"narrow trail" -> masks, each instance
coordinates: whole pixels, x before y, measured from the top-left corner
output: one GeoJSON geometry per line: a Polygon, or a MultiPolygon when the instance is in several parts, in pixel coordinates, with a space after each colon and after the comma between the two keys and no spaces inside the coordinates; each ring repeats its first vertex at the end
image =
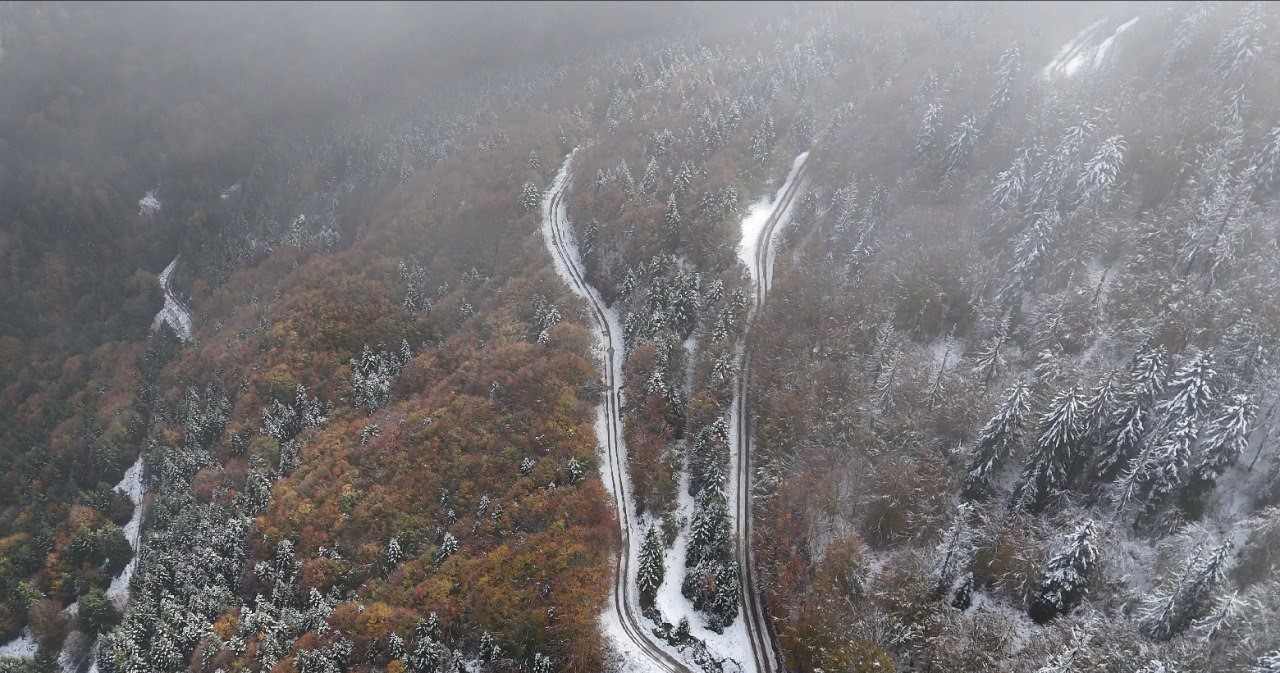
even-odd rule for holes
{"type": "Polygon", "coordinates": [[[608,388],[598,412],[597,433],[605,455],[609,485],[614,496],[622,544],[616,560],[611,608],[622,633],[648,661],[651,668],[672,673],[692,673],[692,669],[661,647],[645,628],[634,610],[639,605],[632,595],[633,556],[632,534],[639,534],[634,528],[626,470],[627,460],[622,434],[622,386],[621,360],[623,352],[622,333],[617,318],[607,307],[597,291],[585,279],[573,232],[568,221],[564,196],[571,179],[570,164],[574,155],[570,153],[542,201],[542,230],[544,241],[556,262],[557,271],[576,293],[587,301],[599,340],[606,347],[603,354],[604,380],[608,388]]]}
{"type": "MultiPolygon", "coordinates": [[[[752,446],[749,415],[749,343],[744,336],[739,362],[739,371],[733,407],[736,423],[737,444],[734,485],[735,523],[741,574],[743,615],[750,639],[752,658],[758,673],[774,673],[780,669],[780,657],[772,627],[764,612],[755,576],[755,565],[751,542],[751,452],[752,446]]],[[[807,169],[808,151],[796,158],[791,172],[772,205],[772,209],[755,243],[751,272],[755,282],[754,300],[747,327],[748,332],[762,310],[772,283],[773,240],[776,229],[786,223],[794,197],[798,193],[807,169]]]]}

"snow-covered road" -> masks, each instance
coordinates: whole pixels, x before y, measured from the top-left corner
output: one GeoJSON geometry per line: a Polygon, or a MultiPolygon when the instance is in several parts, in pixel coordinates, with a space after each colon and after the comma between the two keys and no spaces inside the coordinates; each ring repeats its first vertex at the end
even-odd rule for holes
{"type": "Polygon", "coordinates": [[[601,619],[606,633],[619,654],[624,657],[623,670],[650,670],[691,673],[691,669],[648,632],[641,620],[638,597],[633,590],[638,566],[638,550],[641,537],[631,498],[626,448],[623,440],[622,403],[622,360],[624,351],[621,326],[617,313],[606,305],[595,288],[586,281],[573,230],[568,220],[565,193],[571,180],[572,152],[566,159],[542,201],[542,235],[560,276],[588,304],[601,354],[607,390],[597,412],[596,433],[603,452],[602,478],[614,497],[622,543],[616,562],[613,590],[609,606],[601,619]]]}
{"type": "MultiPolygon", "coordinates": [[[[751,440],[748,387],[749,371],[749,352],[745,337],[739,349],[739,373],[731,410],[731,460],[735,466],[729,483],[735,505],[734,520],[740,563],[743,594],[742,612],[751,650],[750,662],[758,673],[773,673],[780,669],[778,651],[760,600],[760,592],[755,579],[755,566],[751,548],[751,440]]],[[[763,199],[752,207],[742,224],[742,242],[739,249],[740,257],[750,270],[754,288],[754,298],[747,330],[762,310],[772,283],[772,269],[777,253],[773,245],[776,233],[790,220],[793,201],[803,181],[809,153],[805,151],[795,159],[786,180],[772,201],[763,199]]]]}
{"type": "Polygon", "coordinates": [[[160,274],[159,280],[164,292],[164,305],[153,321],[152,331],[158,330],[161,324],[167,323],[184,342],[189,342],[192,338],[192,319],[189,311],[173,292],[171,288],[171,276],[180,258],[176,256],[160,274]]]}

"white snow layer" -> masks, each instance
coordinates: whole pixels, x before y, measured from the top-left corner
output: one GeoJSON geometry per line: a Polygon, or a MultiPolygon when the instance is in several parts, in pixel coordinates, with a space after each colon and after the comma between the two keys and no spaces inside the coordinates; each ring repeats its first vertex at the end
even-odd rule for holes
{"type": "Polygon", "coordinates": [[[122,612],[129,601],[129,585],[136,566],[140,540],[140,529],[142,513],[141,504],[144,492],[142,479],[143,467],[142,457],[140,455],[136,462],[128,469],[120,482],[113,488],[129,497],[135,506],[131,518],[122,529],[134,553],[134,557],[111,583],[106,593],[107,598],[122,612]]]}
{"type": "Polygon", "coordinates": [[[7,643],[0,645],[0,657],[33,658],[38,650],[38,645],[31,630],[27,628],[16,638],[7,643]]]}
{"type": "MultiPolygon", "coordinates": [[[[739,258],[750,271],[753,284],[759,284],[762,280],[756,276],[760,271],[756,269],[754,260],[761,242],[761,235],[772,217],[779,201],[791,186],[798,175],[809,155],[807,151],[797,156],[785,181],[771,199],[767,195],[750,206],[747,214],[742,221],[740,226],[742,238],[738,250],[739,258]]],[[[770,248],[770,258],[764,271],[764,286],[767,290],[772,280],[772,267],[777,252],[770,248]]],[[[783,224],[788,213],[778,213],[779,225],[783,224]]],[[[782,227],[775,227],[774,234],[782,227]]]]}
{"type": "Polygon", "coordinates": [[[1117,26],[1109,34],[1106,25],[1108,21],[1104,19],[1098,21],[1082,30],[1066,44],[1054,59],[1042,71],[1042,76],[1048,80],[1061,77],[1070,78],[1084,71],[1097,70],[1106,64],[1108,54],[1118,36],[1130,28],[1139,20],[1139,16],[1135,16],[1129,20],[1117,26]]]}
{"type": "Polygon", "coordinates": [[[162,205],[156,195],[156,190],[150,190],[138,201],[139,209],[139,215],[149,217],[154,215],[161,210],[162,205]]]}
{"type": "Polygon", "coordinates": [[[164,292],[164,305],[153,320],[153,331],[158,330],[161,324],[167,323],[184,342],[192,341],[192,319],[190,313],[183,303],[178,299],[171,289],[170,278],[180,257],[175,257],[158,277],[164,292]]]}

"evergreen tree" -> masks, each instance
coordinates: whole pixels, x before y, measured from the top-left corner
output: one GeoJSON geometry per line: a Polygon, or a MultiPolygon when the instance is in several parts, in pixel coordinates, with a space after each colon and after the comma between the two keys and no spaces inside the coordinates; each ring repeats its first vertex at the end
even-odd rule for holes
{"type": "Polygon", "coordinates": [[[1015,208],[1019,205],[1028,185],[1031,169],[1035,156],[1038,152],[1038,148],[1033,145],[1019,150],[1015,159],[1009,168],[998,173],[991,193],[988,198],[988,205],[995,211],[1003,211],[1015,208]]]}
{"type": "Polygon", "coordinates": [[[682,228],[681,224],[682,220],[681,215],[676,200],[676,195],[672,192],[668,198],[664,220],[667,237],[672,246],[678,246],[681,240],[682,228]]]}
{"type": "Polygon", "coordinates": [[[1211,607],[1218,586],[1225,577],[1231,543],[1227,542],[1219,546],[1201,563],[1197,555],[1188,563],[1187,568],[1172,581],[1155,592],[1142,610],[1138,622],[1140,632],[1156,641],[1166,641],[1185,631],[1211,607]]]}
{"type": "Polygon", "coordinates": [[[940,179],[946,180],[957,169],[966,164],[976,148],[980,132],[977,120],[971,115],[966,115],[949,138],[940,172],[940,179]]]}
{"type": "Polygon", "coordinates": [[[1236,463],[1248,445],[1250,428],[1258,408],[1246,395],[1235,395],[1209,423],[1199,445],[1199,452],[1191,471],[1189,490],[1197,497],[1212,489],[1217,479],[1232,465],[1236,463]]]}
{"type": "Polygon", "coordinates": [[[1081,209],[1087,213],[1096,212],[1109,201],[1123,165],[1124,154],[1127,148],[1124,138],[1118,135],[1109,137],[1101,143],[1094,157],[1086,163],[1077,181],[1077,191],[1079,195],[1081,209]]]}
{"type": "Polygon", "coordinates": [[[977,499],[988,497],[991,489],[991,477],[998,469],[1000,464],[1020,442],[1029,405],[1030,394],[1026,381],[1019,381],[1008,390],[997,412],[982,428],[974,444],[970,466],[964,484],[964,494],[966,498],[977,499]]]}
{"type": "Polygon", "coordinates": [[[922,158],[930,153],[934,148],[941,125],[941,106],[931,103],[927,109],[915,139],[914,154],[917,159],[922,158]]]}
{"type": "Polygon", "coordinates": [[[1100,433],[1096,460],[1093,470],[1093,477],[1100,484],[1113,482],[1127,468],[1140,451],[1150,425],[1149,416],[1156,397],[1163,388],[1164,372],[1167,366],[1165,351],[1162,347],[1144,347],[1136,356],[1128,371],[1129,386],[1119,397],[1113,412],[1109,414],[1100,433]]]}
{"type": "Polygon", "coordinates": [[[996,71],[996,87],[987,110],[985,123],[988,128],[999,119],[1011,103],[1014,86],[1021,67],[1021,45],[1014,44],[1002,53],[998,59],[996,71]]]}
{"type": "Polygon", "coordinates": [[[1048,257],[1048,246],[1050,238],[1057,227],[1060,219],[1057,211],[1050,210],[1037,213],[1032,217],[1030,225],[1021,234],[1015,246],[1014,261],[1002,290],[1002,295],[1010,299],[1026,287],[1031,286],[1040,275],[1048,257]]]}
{"type": "Polygon", "coordinates": [[[1211,386],[1217,373],[1212,369],[1213,357],[1206,351],[1197,353],[1175,372],[1168,387],[1171,396],[1157,405],[1156,412],[1160,420],[1154,440],[1131,461],[1117,483],[1117,501],[1122,505],[1145,495],[1147,503],[1145,511],[1150,512],[1173,496],[1185,484],[1193,446],[1197,440],[1199,419],[1212,401],[1211,386]]]}
{"type": "Polygon", "coordinates": [[[1260,58],[1266,44],[1266,26],[1262,11],[1262,3],[1245,3],[1235,24],[1228,30],[1218,48],[1215,57],[1218,72],[1221,76],[1232,77],[1240,73],[1260,58]]]}
{"type": "Polygon", "coordinates": [[[930,578],[933,598],[940,599],[948,595],[958,579],[973,558],[974,548],[967,518],[970,512],[968,505],[962,503],[953,518],[952,524],[937,547],[930,578]]]}
{"type": "Polygon", "coordinates": [[[1256,187],[1263,192],[1268,192],[1280,186],[1280,123],[1278,123],[1268,132],[1266,142],[1252,162],[1255,169],[1253,173],[1256,187]]]}
{"type": "Polygon", "coordinates": [[[1042,578],[1035,589],[1030,602],[1029,614],[1037,623],[1044,623],[1059,615],[1065,614],[1075,607],[1083,597],[1088,578],[1097,560],[1098,552],[1093,540],[1095,535],[1095,525],[1093,521],[1087,521],[1067,537],[1066,543],[1060,551],[1049,559],[1042,578]]]}
{"type": "Polygon", "coordinates": [[[1013,500],[1021,508],[1033,513],[1041,510],[1053,495],[1069,487],[1071,480],[1078,474],[1083,463],[1081,446],[1085,428],[1080,411],[1084,400],[1075,388],[1056,395],[1041,419],[1039,436],[1029,461],[1014,491],[1013,500]]]}
{"type": "Polygon", "coordinates": [[[522,186],[518,201],[520,208],[526,212],[534,212],[538,210],[541,201],[541,197],[538,189],[533,181],[526,181],[522,186]]]}
{"type": "Polygon", "coordinates": [[[640,551],[638,582],[642,602],[651,604],[665,576],[664,553],[662,542],[656,528],[651,525],[646,532],[640,551]]]}

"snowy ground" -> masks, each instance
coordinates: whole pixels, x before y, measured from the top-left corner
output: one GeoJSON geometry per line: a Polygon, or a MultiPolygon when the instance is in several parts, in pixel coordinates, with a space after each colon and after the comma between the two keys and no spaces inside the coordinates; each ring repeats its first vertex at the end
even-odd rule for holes
{"type": "Polygon", "coordinates": [[[29,628],[23,631],[21,635],[7,643],[0,645],[0,657],[33,658],[38,650],[38,644],[29,628]]]}
{"type": "Polygon", "coordinates": [[[175,257],[160,274],[159,280],[164,292],[164,305],[153,321],[152,331],[158,330],[161,324],[168,324],[185,343],[192,340],[192,319],[190,313],[183,303],[178,299],[171,289],[170,280],[179,258],[175,257]]]}
{"type": "Polygon", "coordinates": [[[1098,21],[1082,30],[1063,46],[1057,55],[1042,71],[1042,76],[1047,79],[1070,78],[1102,68],[1106,64],[1109,53],[1118,37],[1132,26],[1140,19],[1137,15],[1117,26],[1115,21],[1104,19],[1098,21]]]}
{"type": "Polygon", "coordinates": [[[153,216],[161,210],[162,205],[156,195],[156,190],[150,190],[138,201],[139,209],[139,215],[148,217],[153,216]]]}
{"type": "Polygon", "coordinates": [[[140,455],[137,460],[126,472],[120,483],[115,486],[116,490],[128,496],[135,506],[131,518],[123,527],[123,531],[135,555],[117,577],[113,578],[110,586],[106,593],[107,597],[114,603],[117,608],[123,611],[129,599],[128,588],[137,563],[136,555],[139,550],[142,510],[141,503],[144,492],[142,479],[143,469],[142,457],[140,455]]]}
{"type": "MultiPolygon", "coordinates": [[[[738,248],[738,256],[751,273],[753,285],[759,285],[761,280],[755,259],[761,242],[761,236],[772,215],[778,201],[793,183],[808,157],[809,153],[805,152],[797,156],[784,183],[772,197],[765,196],[750,206],[747,214],[740,224],[741,238],[738,248]]],[[[772,283],[772,270],[777,253],[776,249],[769,245],[769,255],[764,272],[765,289],[772,283]]],[[[780,223],[788,217],[791,203],[786,204],[787,210],[780,214],[780,223]]]]}

